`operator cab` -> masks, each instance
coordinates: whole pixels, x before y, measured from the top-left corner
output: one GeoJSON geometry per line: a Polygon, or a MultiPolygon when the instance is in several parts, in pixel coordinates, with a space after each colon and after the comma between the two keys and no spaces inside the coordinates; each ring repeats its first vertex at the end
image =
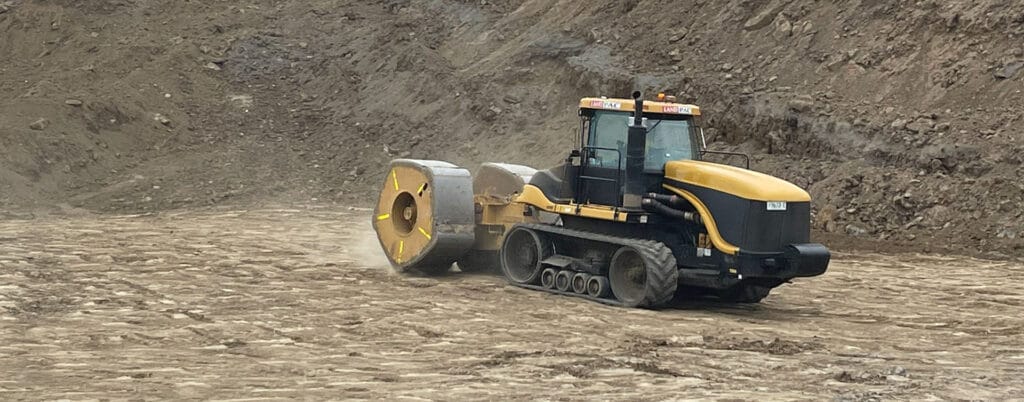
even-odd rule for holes
{"type": "MultiPolygon", "coordinates": [[[[582,148],[581,173],[577,193],[581,202],[618,207],[622,195],[619,190],[623,183],[625,175],[628,132],[633,115],[626,111],[581,109],[581,116],[584,120],[585,142],[582,148]]],[[[700,160],[700,151],[697,144],[693,116],[674,114],[652,114],[643,118],[643,125],[647,130],[644,152],[643,181],[646,191],[657,191],[661,186],[666,162],[676,160],[700,160]]]]}
{"type": "MultiPolygon", "coordinates": [[[[583,98],[580,103],[581,124],[576,148],[565,164],[537,173],[530,182],[542,190],[548,198],[557,203],[571,202],[621,207],[623,202],[629,129],[634,117],[635,101],[627,99],[583,98]]],[[[643,125],[647,130],[643,169],[644,187],[650,191],[657,191],[662,184],[665,163],[674,160],[699,160],[701,156],[701,143],[697,120],[701,112],[697,106],[674,103],[674,98],[659,94],[658,101],[643,102],[643,125]]]]}
{"type": "MultiPolygon", "coordinates": [[[[694,126],[692,116],[671,115],[656,115],[650,114],[643,118],[643,124],[647,131],[644,169],[645,173],[663,173],[665,163],[674,160],[695,160],[700,158],[698,147],[694,137],[694,126]]],[[[586,141],[584,147],[587,151],[586,167],[624,169],[628,128],[632,115],[628,112],[617,112],[601,110],[584,110],[580,113],[585,118],[586,141]]]]}

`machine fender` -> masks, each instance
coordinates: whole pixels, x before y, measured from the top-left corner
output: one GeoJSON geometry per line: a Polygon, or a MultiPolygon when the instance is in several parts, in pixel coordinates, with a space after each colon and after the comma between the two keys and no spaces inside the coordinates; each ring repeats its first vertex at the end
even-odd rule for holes
{"type": "Polygon", "coordinates": [[[516,201],[524,204],[531,205],[545,211],[558,214],[579,216],[610,221],[626,222],[628,219],[628,214],[610,207],[604,206],[597,206],[589,204],[562,204],[556,203],[547,198],[539,188],[530,184],[523,186],[523,193],[517,197],[516,201]]]}

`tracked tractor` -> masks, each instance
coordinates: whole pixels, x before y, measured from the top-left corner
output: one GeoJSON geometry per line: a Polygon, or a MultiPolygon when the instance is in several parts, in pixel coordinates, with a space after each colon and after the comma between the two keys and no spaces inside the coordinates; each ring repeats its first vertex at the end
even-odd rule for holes
{"type": "Polygon", "coordinates": [[[468,170],[446,162],[402,159],[391,162],[373,217],[373,225],[385,253],[397,270],[435,274],[446,272],[456,263],[463,273],[498,268],[511,284],[526,288],[629,307],[660,307],[677,297],[714,297],[733,302],[759,302],[774,288],[795,278],[821,275],[826,271],[831,254],[824,246],[810,242],[810,195],[789,182],[748,169],[729,165],[708,162],[699,108],[659,94],[658,101],[644,101],[637,91],[632,99],[582,98],[579,109],[580,127],[577,141],[562,164],[543,171],[512,164],[486,163],[473,178],[468,170]]]}

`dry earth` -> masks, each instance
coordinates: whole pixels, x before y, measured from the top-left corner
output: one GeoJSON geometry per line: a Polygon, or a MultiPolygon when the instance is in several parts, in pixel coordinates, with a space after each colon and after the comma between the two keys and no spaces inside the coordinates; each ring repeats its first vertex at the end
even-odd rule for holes
{"type": "Polygon", "coordinates": [[[142,215],[25,216],[0,222],[0,399],[187,398],[245,399],[309,398],[440,399],[669,399],[673,398],[851,400],[900,399],[1012,399],[1024,391],[1023,267],[1014,263],[920,255],[838,255],[827,275],[783,287],[759,306],[738,307],[690,301],[662,311],[628,310],[509,287],[499,277],[452,274],[441,278],[399,277],[383,266],[363,210],[311,208],[297,209],[226,210],[222,209],[142,215]]]}

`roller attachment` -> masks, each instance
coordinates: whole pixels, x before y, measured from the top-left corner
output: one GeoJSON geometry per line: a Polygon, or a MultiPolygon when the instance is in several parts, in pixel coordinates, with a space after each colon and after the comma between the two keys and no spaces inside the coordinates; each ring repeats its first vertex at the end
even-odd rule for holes
{"type": "Polygon", "coordinates": [[[382,247],[393,266],[402,271],[414,270],[429,274],[446,272],[454,262],[465,256],[474,243],[474,211],[471,175],[468,171],[446,162],[438,161],[398,159],[391,162],[373,216],[372,223],[382,247]]]}
{"type": "Polygon", "coordinates": [[[537,170],[526,166],[500,163],[483,163],[473,180],[473,188],[474,194],[499,198],[508,198],[518,193],[521,193],[523,188],[530,180],[537,170]]]}

